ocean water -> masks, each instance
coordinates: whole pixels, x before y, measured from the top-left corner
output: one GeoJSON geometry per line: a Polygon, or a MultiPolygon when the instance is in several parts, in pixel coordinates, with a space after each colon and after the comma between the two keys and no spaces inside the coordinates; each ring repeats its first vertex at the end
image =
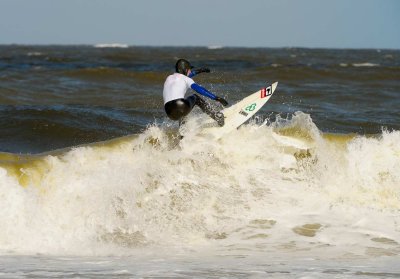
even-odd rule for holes
{"type": "Polygon", "coordinates": [[[13,278],[59,277],[66,278],[191,278],[195,277],[224,278],[400,278],[400,226],[400,50],[333,50],[329,49],[175,48],[135,47],[112,45],[84,46],[14,46],[0,46],[0,195],[2,203],[0,214],[0,277],[13,278]],[[231,105],[270,82],[279,81],[276,93],[255,118],[219,141],[200,134],[199,124],[205,117],[198,109],[194,110],[184,127],[179,130],[177,124],[167,119],[163,110],[162,89],[164,80],[173,70],[176,58],[188,58],[194,65],[211,67],[212,72],[194,77],[198,83],[227,99],[231,105]],[[179,132],[185,137],[179,141],[179,132]]]}

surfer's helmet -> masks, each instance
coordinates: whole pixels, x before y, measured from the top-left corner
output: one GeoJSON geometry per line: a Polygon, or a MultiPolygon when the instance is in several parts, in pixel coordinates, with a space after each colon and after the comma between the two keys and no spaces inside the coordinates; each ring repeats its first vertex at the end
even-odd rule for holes
{"type": "Polygon", "coordinates": [[[188,70],[193,68],[193,67],[190,63],[190,62],[184,59],[179,59],[176,63],[175,67],[176,71],[176,72],[181,74],[186,75],[188,70]]]}

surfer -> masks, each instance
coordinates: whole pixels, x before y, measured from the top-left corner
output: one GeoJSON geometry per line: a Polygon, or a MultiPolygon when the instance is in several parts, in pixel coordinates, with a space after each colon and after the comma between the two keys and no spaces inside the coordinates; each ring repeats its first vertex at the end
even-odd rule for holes
{"type": "Polygon", "coordinates": [[[195,105],[199,106],[201,110],[215,120],[219,126],[224,126],[224,116],[222,112],[217,111],[201,97],[199,95],[195,94],[185,97],[186,92],[190,88],[196,92],[211,99],[219,102],[225,107],[228,103],[226,100],[217,96],[194,82],[192,77],[200,73],[210,73],[210,68],[202,68],[194,69],[190,62],[184,59],[180,59],[176,62],[175,69],[175,73],[168,76],[164,84],[163,95],[165,112],[171,120],[179,120],[181,124],[183,118],[190,113],[195,105]]]}

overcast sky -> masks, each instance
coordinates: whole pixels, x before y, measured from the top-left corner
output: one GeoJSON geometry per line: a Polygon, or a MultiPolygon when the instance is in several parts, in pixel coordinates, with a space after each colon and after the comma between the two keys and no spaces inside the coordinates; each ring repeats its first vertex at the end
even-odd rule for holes
{"type": "Polygon", "coordinates": [[[223,0],[108,0],[0,0],[0,44],[83,44],[116,43],[135,45],[168,46],[217,46],[272,47],[313,47],[336,48],[385,48],[400,49],[400,0],[223,0]]]}

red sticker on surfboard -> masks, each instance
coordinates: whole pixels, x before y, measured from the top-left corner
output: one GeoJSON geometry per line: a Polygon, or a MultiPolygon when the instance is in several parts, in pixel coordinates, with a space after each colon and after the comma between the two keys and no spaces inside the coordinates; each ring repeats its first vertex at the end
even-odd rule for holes
{"type": "Polygon", "coordinates": [[[267,87],[269,88],[265,88],[261,89],[261,98],[264,98],[271,95],[271,87],[267,87]]]}

